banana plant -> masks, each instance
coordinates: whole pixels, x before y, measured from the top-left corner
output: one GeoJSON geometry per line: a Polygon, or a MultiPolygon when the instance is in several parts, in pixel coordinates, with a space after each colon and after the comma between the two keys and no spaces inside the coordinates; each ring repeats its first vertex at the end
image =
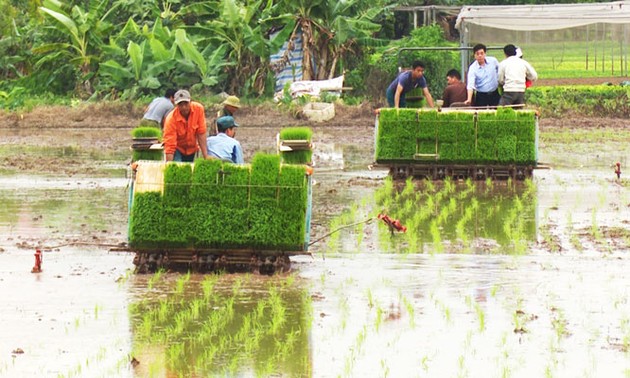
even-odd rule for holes
{"type": "Polygon", "coordinates": [[[265,78],[268,71],[268,64],[270,53],[278,50],[282,45],[292,30],[294,22],[288,14],[279,14],[272,0],[247,0],[242,3],[235,0],[219,0],[217,9],[219,13],[217,17],[206,22],[187,28],[198,37],[197,43],[201,45],[206,45],[210,48],[223,45],[226,49],[226,60],[233,64],[228,67],[228,85],[227,90],[232,93],[241,93],[246,85],[260,94],[264,89],[265,78]],[[275,24],[282,24],[286,25],[280,35],[273,39],[267,39],[266,32],[275,24]]]}
{"type": "Polygon", "coordinates": [[[182,53],[183,62],[180,59],[180,63],[193,62],[202,82],[205,86],[214,86],[218,81],[218,76],[224,66],[228,64],[224,59],[226,47],[221,45],[217,48],[213,48],[209,54],[207,49],[205,54],[199,51],[196,46],[186,35],[186,31],[182,29],[175,30],[175,42],[178,49],[182,53]]]}
{"type": "Polygon", "coordinates": [[[379,0],[368,2],[360,0],[280,0],[279,5],[284,12],[294,15],[296,23],[294,33],[301,31],[303,35],[303,76],[305,80],[331,78],[334,74],[338,62],[345,54],[353,52],[351,46],[366,43],[374,43],[373,34],[379,30],[380,26],[372,21],[387,8],[386,1],[379,0]],[[318,62],[314,67],[313,62],[318,62]]]}
{"type": "MultiPolygon", "coordinates": [[[[39,7],[40,12],[48,19],[54,21],[50,26],[57,32],[62,34],[64,41],[47,42],[33,48],[34,52],[43,56],[36,62],[36,67],[53,62],[65,57],[80,73],[86,89],[90,94],[92,90],[91,81],[94,70],[96,70],[102,46],[106,45],[105,40],[112,31],[115,26],[106,20],[115,13],[117,6],[116,2],[110,6],[110,0],[92,0],[87,2],[87,9],[83,9],[76,5],[71,8],[69,13],[65,10],[70,7],[58,0],[43,0],[43,6],[39,7]]],[[[58,39],[53,34],[51,39],[58,39]]]]}
{"type": "Polygon", "coordinates": [[[185,87],[200,83],[206,86],[212,86],[217,85],[222,68],[226,63],[224,59],[225,53],[224,47],[199,51],[195,45],[188,37],[185,30],[181,29],[176,30],[172,33],[168,28],[162,26],[159,18],[150,31],[146,24],[141,28],[130,19],[118,36],[112,39],[108,48],[112,58],[100,64],[101,87],[104,91],[108,87],[123,91],[123,97],[133,97],[139,92],[155,92],[156,89],[170,86],[185,87]],[[127,40],[127,46],[126,50],[118,45],[127,40]],[[142,40],[138,44],[135,40],[142,40]]]}

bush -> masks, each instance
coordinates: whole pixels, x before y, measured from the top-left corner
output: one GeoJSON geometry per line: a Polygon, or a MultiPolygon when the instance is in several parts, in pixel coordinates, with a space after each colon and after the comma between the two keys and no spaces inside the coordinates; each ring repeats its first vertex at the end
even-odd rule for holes
{"type": "Polygon", "coordinates": [[[544,86],[540,87],[536,86],[527,89],[525,93],[526,103],[539,109],[542,117],[562,117],[568,115],[625,118],[630,117],[630,87],[624,86],[609,86],[605,85],[591,86],[581,85],[583,86],[558,86],[550,87],[544,86]]]}

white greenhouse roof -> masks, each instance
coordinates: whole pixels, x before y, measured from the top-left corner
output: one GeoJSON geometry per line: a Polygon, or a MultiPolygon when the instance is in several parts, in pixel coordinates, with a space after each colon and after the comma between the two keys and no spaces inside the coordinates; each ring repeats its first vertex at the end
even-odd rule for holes
{"type": "Polygon", "coordinates": [[[616,1],[605,3],[559,4],[539,5],[484,6],[463,6],[457,18],[456,28],[463,31],[463,27],[468,23],[488,27],[510,30],[524,31],[551,30],[582,26],[597,23],[630,24],[630,1],[616,1]]]}

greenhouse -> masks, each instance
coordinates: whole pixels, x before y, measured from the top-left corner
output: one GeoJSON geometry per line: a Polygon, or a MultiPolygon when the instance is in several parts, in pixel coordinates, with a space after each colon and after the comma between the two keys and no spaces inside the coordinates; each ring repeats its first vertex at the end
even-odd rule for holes
{"type": "MultiPolygon", "coordinates": [[[[477,43],[482,43],[489,47],[489,55],[495,55],[500,61],[503,57],[503,53],[500,49],[506,44],[511,43],[521,47],[525,58],[536,67],[540,77],[576,77],[628,76],[628,48],[630,16],[630,0],[604,3],[494,6],[464,6],[458,16],[456,26],[460,33],[461,46],[470,47],[477,43]]],[[[471,62],[471,57],[463,56],[462,62],[471,62]]]]}

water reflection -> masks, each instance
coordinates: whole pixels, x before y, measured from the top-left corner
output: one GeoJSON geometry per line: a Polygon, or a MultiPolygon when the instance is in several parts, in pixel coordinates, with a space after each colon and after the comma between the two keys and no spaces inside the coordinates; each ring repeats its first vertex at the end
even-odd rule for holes
{"type": "Polygon", "coordinates": [[[188,376],[268,376],[278,374],[293,376],[308,376],[311,368],[308,338],[312,315],[308,292],[292,277],[263,277],[248,275],[166,275],[159,272],[152,276],[136,276],[136,283],[140,289],[134,303],[129,307],[134,341],[133,356],[140,362],[135,371],[140,376],[169,375],[188,376]]]}
{"type": "Polygon", "coordinates": [[[48,243],[48,239],[61,238],[66,239],[74,237],[87,236],[94,240],[105,238],[126,241],[126,220],[127,214],[125,180],[50,180],[41,178],[21,179],[1,178],[0,183],[0,200],[4,205],[0,215],[0,237],[28,239],[36,238],[48,243]]]}
{"type": "MultiPolygon", "coordinates": [[[[361,219],[372,219],[379,224],[377,230],[379,251],[385,253],[485,253],[522,254],[527,251],[528,243],[536,240],[536,226],[537,198],[535,186],[530,180],[518,183],[506,182],[453,182],[449,180],[438,183],[410,179],[405,182],[396,182],[388,177],[380,188],[375,191],[372,197],[355,204],[341,216],[332,220],[330,229],[335,229],[345,224],[358,223],[356,227],[349,229],[346,233],[353,233],[356,239],[350,241],[360,246],[366,233],[361,219]],[[386,214],[402,223],[407,228],[405,233],[398,232],[377,219],[377,214],[386,214]]],[[[333,238],[329,244],[331,251],[348,250],[349,245],[341,245],[351,239],[341,235],[333,238]]]]}

